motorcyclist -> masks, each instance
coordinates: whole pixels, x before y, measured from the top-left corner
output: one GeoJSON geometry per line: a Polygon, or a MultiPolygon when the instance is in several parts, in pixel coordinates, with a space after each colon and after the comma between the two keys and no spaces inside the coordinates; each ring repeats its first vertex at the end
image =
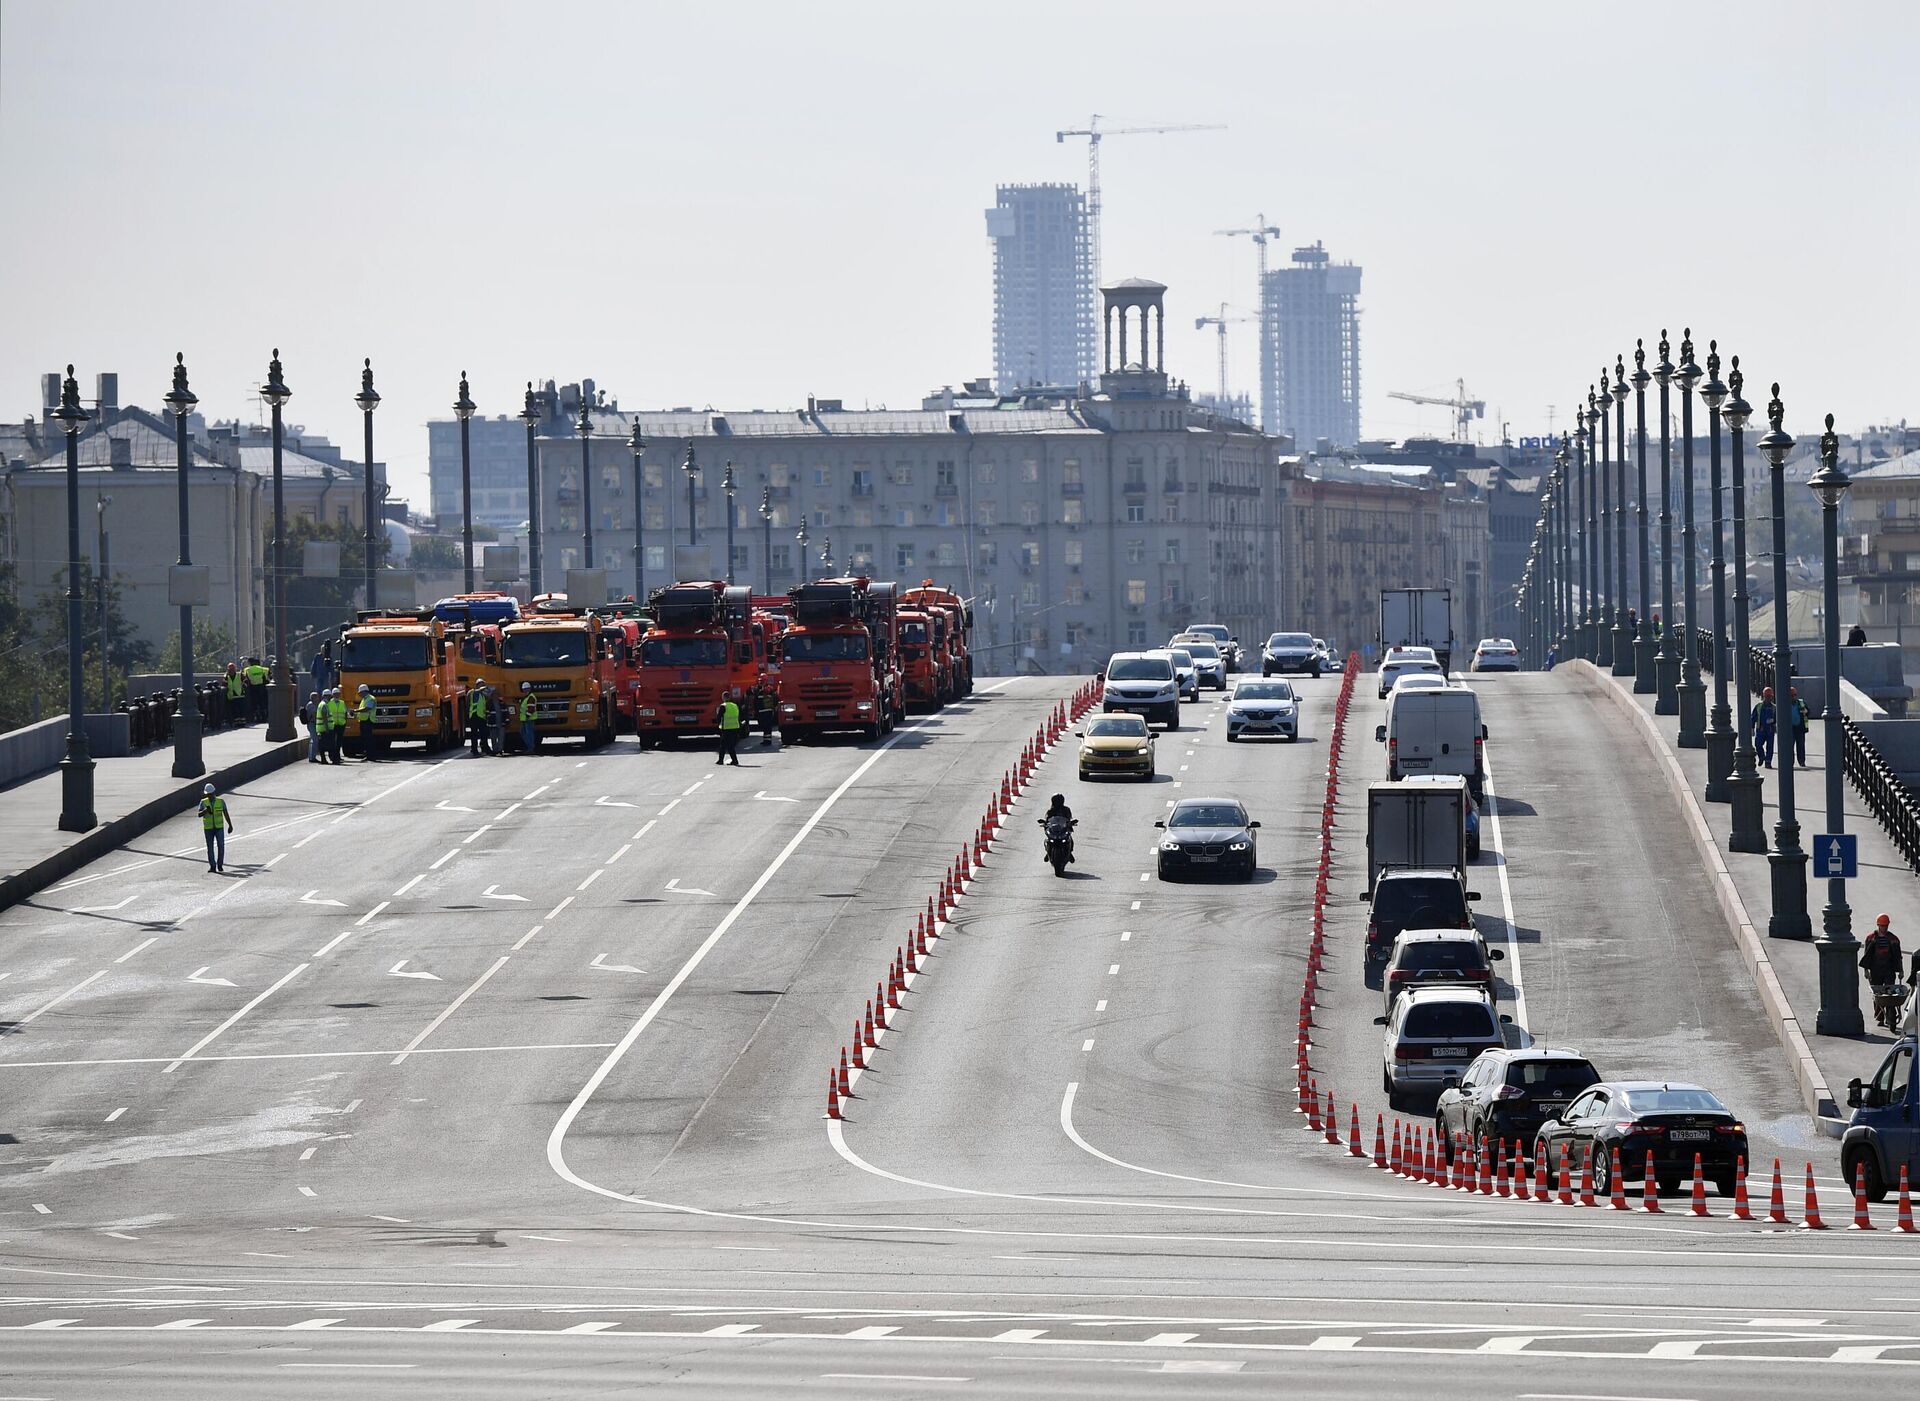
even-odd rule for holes
{"type": "MultiPolygon", "coordinates": [[[[1072,831],[1075,819],[1062,794],[1053,794],[1049,806],[1040,822],[1051,840],[1056,832],[1056,820],[1063,821],[1064,827],[1061,836],[1066,846],[1068,863],[1074,862],[1072,831]]],[[[1045,848],[1043,843],[1043,862],[1045,858],[1045,848]]]]}

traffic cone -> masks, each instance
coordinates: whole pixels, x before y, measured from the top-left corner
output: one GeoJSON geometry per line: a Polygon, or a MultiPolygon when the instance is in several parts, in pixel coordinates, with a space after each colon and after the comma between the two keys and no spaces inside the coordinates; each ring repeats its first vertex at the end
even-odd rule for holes
{"type": "Polygon", "coordinates": [[[1549,1168],[1548,1155],[1544,1152],[1536,1152],[1535,1163],[1534,1200],[1542,1204],[1548,1204],[1551,1199],[1549,1179],[1549,1168]]]}
{"type": "Polygon", "coordinates": [[[1296,1057],[1296,1113],[1308,1113],[1308,1064],[1305,1052],[1306,1044],[1305,1034],[1303,1030],[1300,1040],[1299,1051],[1296,1057]]]}
{"type": "Polygon", "coordinates": [[[1511,1195],[1512,1189],[1509,1177],[1509,1167],[1505,1141],[1503,1137],[1498,1141],[1495,1151],[1495,1175],[1494,1190],[1496,1195],[1502,1198],[1507,1198],[1511,1195]]]}
{"type": "Polygon", "coordinates": [[[1806,1164],[1805,1189],[1805,1207],[1802,1227],[1808,1229],[1821,1230],[1826,1229],[1819,1213],[1817,1194],[1811,1162],[1806,1164]]]}
{"type": "Polygon", "coordinates": [[[1396,1118],[1393,1126],[1390,1151],[1391,1171],[1395,1175],[1404,1177],[1406,1167],[1403,1151],[1400,1121],[1396,1118]]]}
{"type": "Polygon", "coordinates": [[[1477,1193],[1484,1196],[1492,1195],[1491,1167],[1488,1155],[1488,1143],[1483,1135],[1478,1141],[1475,1156],[1478,1170],[1477,1177],[1477,1193]]]}
{"type": "Polygon", "coordinates": [[[843,1097],[851,1097],[851,1092],[849,1080],[848,1059],[846,1048],[842,1047],[838,1076],[838,1092],[843,1097]]]}
{"type": "Polygon", "coordinates": [[[1694,1156],[1694,1168],[1691,1186],[1691,1201],[1689,1211],[1690,1216],[1705,1218],[1711,1215],[1707,1206],[1702,1166],[1702,1155],[1697,1152],[1694,1156]]]}
{"type": "Polygon", "coordinates": [[[1658,1180],[1655,1170],[1653,1154],[1650,1148],[1646,1154],[1643,1182],[1642,1205],[1645,1212],[1649,1214],[1663,1214],[1659,1202],[1658,1180]]]}
{"type": "Polygon", "coordinates": [[[1388,1170],[1383,1112],[1376,1115],[1376,1130],[1372,1158],[1373,1167],[1380,1170],[1388,1170]]]}
{"type": "Polygon", "coordinates": [[[836,1081],[832,1071],[830,1069],[827,1102],[826,1118],[830,1120],[839,1120],[843,1118],[840,1098],[836,1081]]]}
{"type": "Polygon", "coordinates": [[[1568,1145],[1563,1142],[1560,1146],[1560,1154],[1557,1177],[1556,1200],[1560,1205],[1572,1205],[1572,1200],[1568,1145]]]}
{"type": "Polygon", "coordinates": [[[1366,1156],[1361,1143],[1357,1104],[1350,1102],[1350,1120],[1348,1149],[1350,1156],[1358,1158],[1366,1156]]]}
{"type": "Polygon", "coordinates": [[[1323,1113],[1322,1117],[1323,1121],[1325,1142],[1337,1146],[1339,1142],[1336,1104],[1329,1088],[1326,1093],[1323,1113]]]}
{"type": "Polygon", "coordinates": [[[924,960],[928,954],[927,941],[927,931],[924,921],[917,917],[912,936],[919,957],[924,960]]]}
{"type": "Polygon", "coordinates": [[[1624,1183],[1618,1148],[1616,1144],[1610,1150],[1610,1178],[1611,1182],[1610,1205],[1613,1210],[1623,1212],[1630,1210],[1625,1198],[1624,1183]]]}
{"type": "Polygon", "coordinates": [[[1419,1180],[1424,1183],[1434,1183],[1436,1175],[1436,1149],[1431,1130],[1421,1129],[1420,1134],[1422,1148],[1419,1160],[1420,1166],[1419,1180]]]}
{"type": "Polygon", "coordinates": [[[1784,1208],[1782,1173],[1780,1160],[1776,1157],[1773,1167],[1769,1209],[1767,1219],[1772,1224],[1790,1224],[1784,1208]]]}
{"type": "Polygon", "coordinates": [[[1317,1083],[1309,1078],[1306,1099],[1306,1112],[1308,1116],[1310,1131],[1317,1134],[1321,1129],[1317,1083]]]}
{"type": "Polygon", "coordinates": [[[1907,1166],[1903,1164],[1900,1169],[1899,1183],[1898,1214],[1896,1225],[1897,1231],[1911,1234],[1916,1230],[1909,1192],[1908,1171],[1907,1166]]]}
{"type": "Polygon", "coordinates": [[[1865,1184],[1865,1161],[1857,1161],[1853,1185],[1855,1206],[1853,1229],[1859,1231],[1870,1231],[1875,1229],[1871,1222],[1865,1184]]]}
{"type": "Polygon", "coordinates": [[[866,1005],[865,1012],[864,1042],[867,1049],[877,1049],[877,1041],[873,1002],[869,1000],[866,1005]]]}
{"type": "Polygon", "coordinates": [[[1749,1222],[1754,1220],[1749,1203],[1745,1160],[1743,1155],[1737,1158],[1736,1167],[1734,1202],[1731,1214],[1732,1219],[1749,1222]]]}
{"type": "Polygon", "coordinates": [[[1448,1139],[1448,1143],[1452,1150],[1448,1179],[1445,1185],[1451,1190],[1459,1191],[1462,1185],[1464,1154],[1459,1134],[1453,1134],[1448,1139]]]}
{"type": "Polygon", "coordinates": [[[1592,1185],[1592,1145],[1588,1143],[1585,1147],[1582,1161],[1580,1178],[1579,1203],[1582,1207],[1593,1207],[1595,1203],[1592,1185]]]}
{"type": "Polygon", "coordinates": [[[854,1032],[851,1043],[852,1047],[852,1066],[856,1070],[864,1071],[867,1067],[864,1055],[864,1042],[861,1032],[861,1025],[857,1017],[854,1024],[854,1032]]]}
{"type": "Polygon", "coordinates": [[[1512,1184],[1513,1196],[1520,1201],[1530,1201],[1529,1182],[1526,1162],[1521,1143],[1516,1140],[1512,1156],[1513,1169],[1512,1174],[1512,1184]]]}
{"type": "Polygon", "coordinates": [[[929,897],[925,917],[929,939],[935,939],[939,937],[938,923],[939,919],[936,913],[934,900],[929,897]]]}
{"type": "Polygon", "coordinates": [[[944,922],[949,916],[952,910],[952,893],[948,873],[943,873],[940,881],[938,901],[938,918],[944,922]]]}
{"type": "Polygon", "coordinates": [[[885,1015],[885,1011],[898,1010],[899,1004],[891,988],[883,983],[876,983],[876,1009],[881,1012],[880,1023],[881,1029],[887,1029],[888,1025],[885,1015]]]}
{"type": "Polygon", "coordinates": [[[915,973],[919,971],[912,940],[910,938],[904,948],[905,969],[909,973],[915,973]]]}

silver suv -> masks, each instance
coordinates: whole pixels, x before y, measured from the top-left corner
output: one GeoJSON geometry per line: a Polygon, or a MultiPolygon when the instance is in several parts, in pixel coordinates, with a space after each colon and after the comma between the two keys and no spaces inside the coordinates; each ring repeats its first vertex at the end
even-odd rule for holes
{"type": "Polygon", "coordinates": [[[1104,674],[1102,711],[1135,713],[1170,730],[1178,730],[1180,722],[1181,690],[1172,657],[1165,651],[1115,653],[1109,661],[1104,674]]]}

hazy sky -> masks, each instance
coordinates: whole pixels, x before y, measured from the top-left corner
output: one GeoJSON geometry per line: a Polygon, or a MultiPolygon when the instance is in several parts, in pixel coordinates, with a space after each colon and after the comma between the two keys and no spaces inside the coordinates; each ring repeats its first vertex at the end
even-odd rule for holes
{"type": "MultiPolygon", "coordinates": [[[[246,3],[0,0],[0,415],[37,412],[37,374],[64,364],[120,371],[123,399],[155,404],[179,348],[211,413],[248,415],[271,347],[283,349],[295,421],[356,445],[358,366],[370,354],[384,399],[376,430],[402,490],[424,505],[425,420],[444,416],[464,367],[484,414],[516,411],[525,379],[593,377],[626,406],[792,407],[810,394],[894,407],[991,369],[991,256],[982,216],[998,181],[1085,180],[1086,143],[1053,138],[1098,110],[1111,125],[1219,121],[1229,130],[1105,142],[1105,273],[1169,283],[1169,368],[1204,390],[1215,385],[1215,342],[1191,318],[1256,296],[1252,246],[1209,234],[1267,214],[1288,247],[1316,240],[1363,267],[1363,430],[1372,436],[1445,431],[1448,413],[1386,399],[1388,389],[1445,394],[1460,377],[1521,435],[1542,432],[1633,339],[1687,323],[1742,355],[1752,381],[1781,378],[1794,433],[1920,415],[1912,368],[1920,117],[1912,76],[1920,3],[1737,3],[1708,6],[1516,3],[775,3],[246,3]]],[[[1257,390],[1251,327],[1232,341],[1235,389],[1257,390]]]]}

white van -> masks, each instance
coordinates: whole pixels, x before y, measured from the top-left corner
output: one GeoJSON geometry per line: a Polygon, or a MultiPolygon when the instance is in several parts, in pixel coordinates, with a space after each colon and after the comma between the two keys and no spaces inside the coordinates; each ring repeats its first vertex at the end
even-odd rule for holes
{"type": "Polygon", "coordinates": [[[1117,652],[1110,659],[1103,675],[1102,709],[1106,712],[1125,712],[1138,714],[1171,730],[1177,730],[1180,724],[1181,682],[1169,651],[1117,652]]]}
{"type": "Polygon", "coordinates": [[[1386,722],[1376,728],[1376,740],[1386,744],[1386,775],[1390,782],[1416,775],[1452,774],[1465,778],[1477,800],[1481,793],[1484,774],[1483,745],[1487,736],[1476,691],[1465,687],[1451,686],[1410,691],[1396,690],[1389,696],[1386,722]]]}

